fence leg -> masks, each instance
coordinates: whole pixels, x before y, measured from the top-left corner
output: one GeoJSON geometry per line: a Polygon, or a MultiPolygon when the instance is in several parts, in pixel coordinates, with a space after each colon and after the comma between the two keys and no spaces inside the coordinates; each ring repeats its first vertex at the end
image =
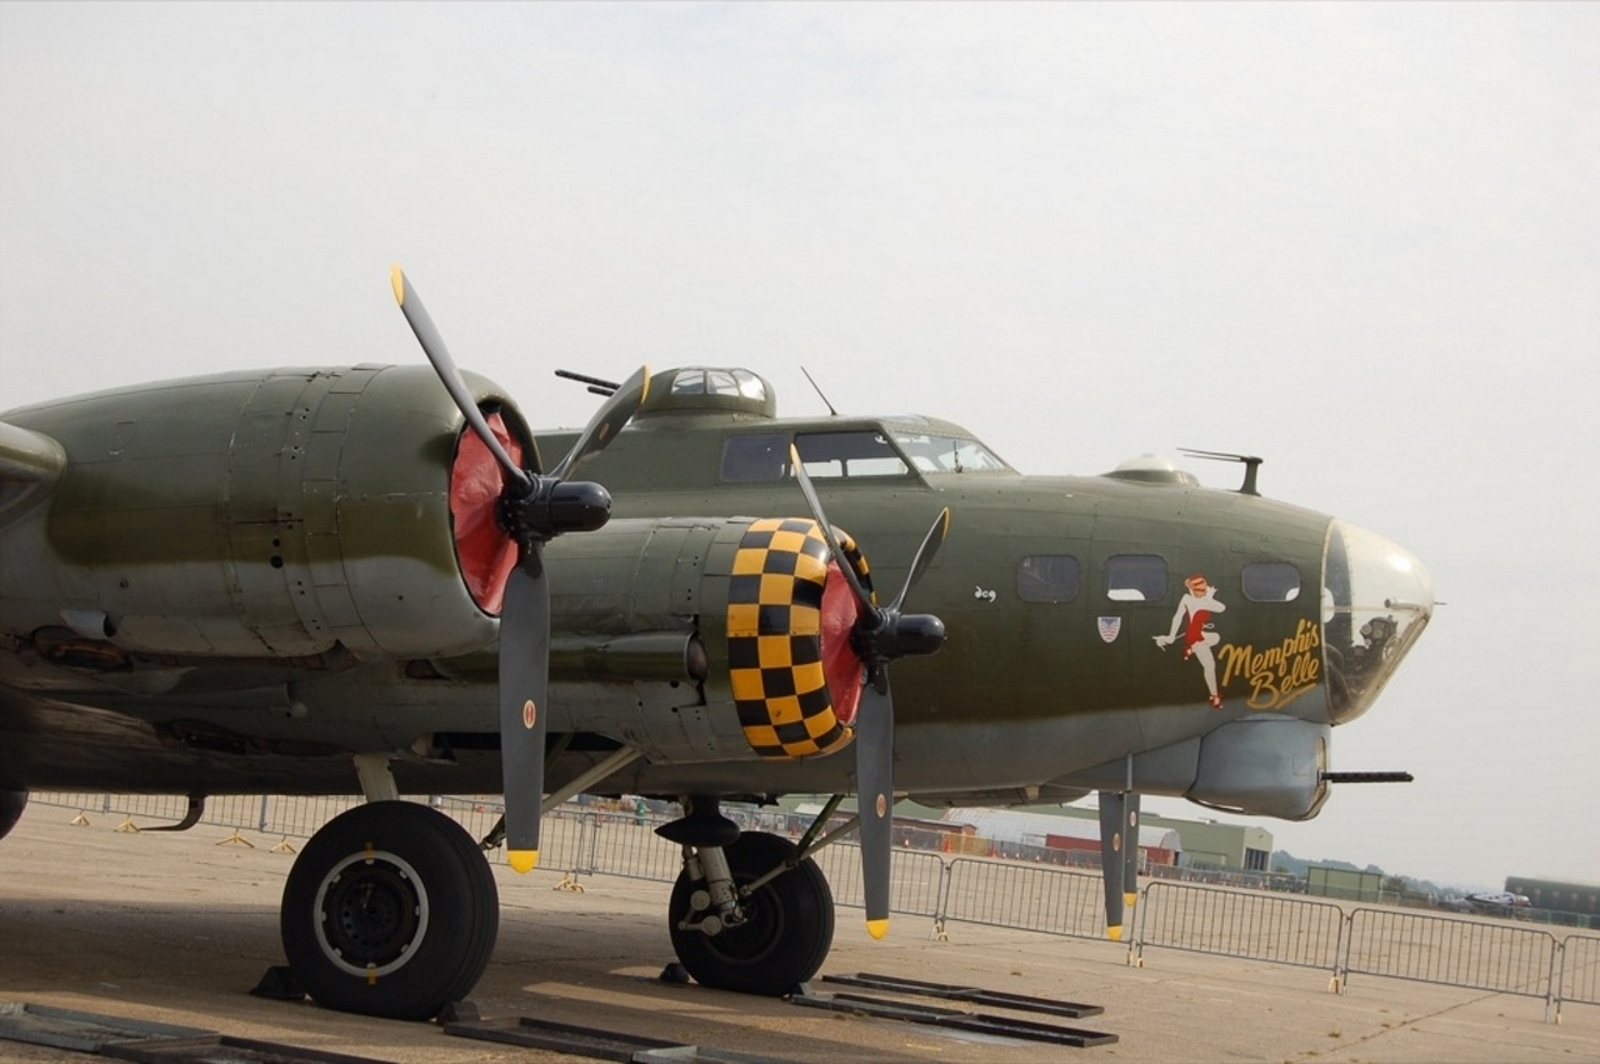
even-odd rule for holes
{"type": "Polygon", "coordinates": [[[1133,929],[1133,934],[1130,940],[1126,964],[1131,967],[1142,969],[1144,965],[1143,951],[1144,941],[1144,933],[1150,909],[1150,891],[1153,883],[1145,886],[1141,892],[1142,896],[1137,907],[1137,922],[1133,929]]]}
{"type": "Polygon", "coordinates": [[[1329,992],[1343,995],[1347,989],[1350,967],[1350,957],[1353,950],[1354,931],[1353,926],[1353,913],[1345,912],[1340,923],[1340,940],[1336,945],[1335,964],[1334,973],[1329,986],[1329,992]],[[1339,959],[1339,949],[1342,945],[1343,961],[1339,959]]]}
{"type": "Polygon", "coordinates": [[[946,927],[946,919],[953,868],[952,864],[941,858],[940,878],[933,929],[930,935],[930,940],[948,943],[949,937],[946,927]]]}
{"type": "Polygon", "coordinates": [[[602,824],[599,815],[592,814],[586,814],[584,822],[589,829],[589,847],[585,871],[590,874],[597,874],[599,837],[602,824]]]}
{"type": "MultiPolygon", "coordinates": [[[[584,848],[586,839],[590,836],[591,817],[587,812],[578,817],[578,837],[575,843],[572,866],[553,889],[582,893],[586,892],[578,877],[584,872],[584,848]]],[[[591,870],[593,863],[592,858],[590,862],[591,870]]]]}

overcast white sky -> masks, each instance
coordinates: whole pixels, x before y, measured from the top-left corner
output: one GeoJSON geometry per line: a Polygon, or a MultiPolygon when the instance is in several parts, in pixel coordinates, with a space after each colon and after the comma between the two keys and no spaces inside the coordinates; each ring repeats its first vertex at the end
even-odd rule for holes
{"type": "MultiPolygon", "coordinates": [[[[1335,768],[1413,770],[1413,786],[1342,788],[1310,824],[1265,823],[1296,856],[1341,858],[1442,881],[1497,887],[1508,873],[1600,879],[1600,577],[1596,481],[1600,466],[1600,5],[590,4],[6,4],[0,13],[0,408],[154,377],[289,364],[416,361],[420,356],[388,289],[388,263],[403,262],[461,362],[507,385],[538,425],[582,424],[593,398],[550,375],[559,366],[619,379],[640,362],[745,364],[775,381],[783,413],[824,412],[797,368],[805,364],[844,412],[921,412],[963,422],[1026,473],[1101,473],[1132,454],[1191,446],[1265,455],[1264,492],[1346,518],[1400,542],[1425,560],[1447,605],[1371,714],[1335,734],[1335,768]]],[[[1207,484],[1235,487],[1235,469],[1197,463],[1207,484]]]]}

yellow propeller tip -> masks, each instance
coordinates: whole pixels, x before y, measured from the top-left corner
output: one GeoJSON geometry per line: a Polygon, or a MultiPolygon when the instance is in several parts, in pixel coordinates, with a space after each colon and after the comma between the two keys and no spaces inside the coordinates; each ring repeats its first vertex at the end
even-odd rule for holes
{"type": "Polygon", "coordinates": [[[518,873],[525,874],[531,871],[538,863],[538,850],[510,850],[507,855],[510,866],[518,873]]]}
{"type": "Polygon", "coordinates": [[[395,263],[391,267],[391,283],[397,304],[403,307],[404,303],[404,295],[405,281],[403,272],[399,264],[395,263]]]}
{"type": "Polygon", "coordinates": [[[1137,904],[1138,895],[1135,893],[1125,893],[1124,898],[1126,905],[1131,908],[1137,904]]]}
{"type": "Polygon", "coordinates": [[[869,935],[874,939],[882,939],[888,934],[889,920],[885,918],[876,920],[869,919],[866,923],[869,935]]]}
{"type": "Polygon", "coordinates": [[[1121,941],[1123,927],[1120,925],[1107,927],[1108,938],[1113,941],[1121,941]]]}

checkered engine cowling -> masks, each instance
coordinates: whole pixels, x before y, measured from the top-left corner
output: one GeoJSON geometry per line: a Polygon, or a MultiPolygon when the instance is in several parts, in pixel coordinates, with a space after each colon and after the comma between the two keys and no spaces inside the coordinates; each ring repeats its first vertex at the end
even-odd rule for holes
{"type": "MultiPolygon", "coordinates": [[[[841,574],[830,574],[829,549],[820,525],[806,518],[757,519],[744,533],[735,556],[727,614],[730,683],[741,727],[750,747],[764,758],[793,759],[832,753],[849,744],[860,690],[861,665],[849,643],[858,604],[841,574]]],[[[865,588],[870,589],[866,563],[849,537],[840,532],[841,546],[865,588]]]]}

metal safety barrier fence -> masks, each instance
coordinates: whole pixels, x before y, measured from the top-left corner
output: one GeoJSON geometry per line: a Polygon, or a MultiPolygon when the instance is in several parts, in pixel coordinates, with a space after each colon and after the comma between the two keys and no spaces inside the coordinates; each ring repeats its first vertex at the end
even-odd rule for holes
{"type": "Polygon", "coordinates": [[[1134,948],[1139,959],[1147,946],[1238,957],[1337,972],[1345,924],[1343,909],[1336,903],[1292,896],[1200,887],[1158,880],[1149,884],[1143,893],[1134,948]]]}
{"type": "Polygon", "coordinates": [[[1542,998],[1549,1004],[1556,979],[1557,941],[1548,931],[1500,923],[1464,920],[1405,911],[1360,907],[1349,912],[1349,938],[1341,972],[1345,982],[1356,973],[1542,998]]]}
{"type": "MultiPolygon", "coordinates": [[[[1182,950],[1330,971],[1333,989],[1343,990],[1352,974],[1411,980],[1544,999],[1547,1020],[1566,1002],[1600,1005],[1600,936],[1572,934],[1560,941],[1543,928],[1374,907],[1345,908],[1335,901],[1154,879],[1146,884],[1130,920],[1129,961],[1142,965],[1146,948],[1182,950]]],[[[1095,940],[1105,939],[1102,882],[1098,874],[1041,864],[897,848],[892,859],[891,912],[931,919],[942,938],[947,920],[1095,940]]],[[[654,833],[669,818],[640,809],[593,807],[580,803],[565,804],[543,818],[540,864],[565,873],[563,885],[582,877],[604,875],[671,883],[681,870],[681,848],[654,833]]],[[[279,849],[293,851],[290,838],[307,838],[331,818],[363,801],[361,797],[218,796],[207,800],[200,823],[234,829],[234,842],[245,829],[282,838],[279,849]]],[[[182,796],[116,795],[50,792],[31,795],[31,802],[123,817],[128,830],[180,823],[190,808],[182,796]]],[[[815,853],[839,905],[863,906],[859,847],[843,840],[815,853]]],[[[504,811],[500,797],[433,796],[421,799],[455,819],[475,838],[486,838],[504,811]]],[[[744,828],[796,835],[766,813],[729,809],[744,828]]]]}
{"type": "Polygon", "coordinates": [[[1105,939],[1106,927],[1103,915],[1103,889],[1100,875],[1047,866],[1021,864],[977,858],[957,857],[947,864],[944,902],[937,918],[942,932],[945,919],[1086,938],[1105,939]]]}
{"type": "Polygon", "coordinates": [[[1556,1006],[1558,1018],[1562,1002],[1571,1002],[1600,1005],[1600,938],[1574,934],[1568,936],[1561,942],[1561,964],[1556,990],[1556,1006]]]}

